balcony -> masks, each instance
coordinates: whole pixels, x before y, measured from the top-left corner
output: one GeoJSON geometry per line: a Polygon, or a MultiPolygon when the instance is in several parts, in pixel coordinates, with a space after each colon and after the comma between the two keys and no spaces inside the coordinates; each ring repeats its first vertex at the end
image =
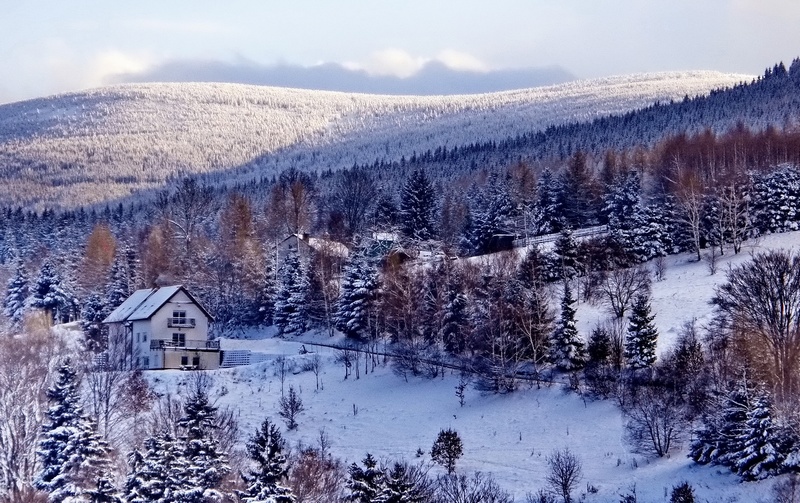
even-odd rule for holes
{"type": "Polygon", "coordinates": [[[184,342],[177,342],[170,340],[151,340],[150,350],[164,349],[183,350],[219,350],[220,345],[218,340],[187,340],[184,342]]]}
{"type": "Polygon", "coordinates": [[[178,318],[167,318],[167,324],[168,328],[194,328],[196,325],[196,319],[194,318],[176,317],[178,318]]]}

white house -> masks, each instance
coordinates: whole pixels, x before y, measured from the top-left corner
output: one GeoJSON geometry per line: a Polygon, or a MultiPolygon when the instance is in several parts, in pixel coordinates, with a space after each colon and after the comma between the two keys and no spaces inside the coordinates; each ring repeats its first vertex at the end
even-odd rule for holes
{"type": "Polygon", "coordinates": [[[109,339],[123,340],[130,344],[130,359],[132,366],[145,369],[176,369],[180,368],[203,369],[217,369],[220,363],[219,341],[209,340],[209,325],[214,319],[203,306],[182,285],[137,290],[102,322],[109,326],[109,339]]]}

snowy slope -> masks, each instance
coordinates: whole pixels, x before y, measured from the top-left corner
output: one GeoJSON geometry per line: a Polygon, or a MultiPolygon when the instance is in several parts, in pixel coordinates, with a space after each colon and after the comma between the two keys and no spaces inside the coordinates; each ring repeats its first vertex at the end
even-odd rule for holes
{"type": "Polygon", "coordinates": [[[655,102],[692,96],[751,80],[752,76],[706,72],[675,72],[606,78],[524,90],[476,95],[419,97],[379,96],[214,83],[130,84],[44,98],[0,106],[0,177],[9,182],[0,187],[0,203],[32,204],[42,200],[67,207],[125,196],[136,190],[155,187],[172,177],[188,173],[207,173],[244,167],[250,177],[274,173],[292,166],[309,170],[350,167],[355,163],[371,163],[377,158],[395,159],[444,145],[449,147],[501,139],[567,122],[582,121],[644,107],[655,102]]]}
{"type": "MultiPolygon", "coordinates": [[[[417,448],[428,451],[440,429],[451,427],[458,431],[464,442],[464,455],[457,465],[457,470],[490,472],[500,484],[519,499],[545,485],[546,456],[555,449],[568,447],[581,457],[584,475],[578,492],[585,493],[589,484],[599,492],[587,495],[586,502],[616,501],[635,484],[640,502],[666,501],[670,488],[685,479],[694,486],[700,502],[756,501],[766,497],[773,481],[743,484],[725,468],[694,465],[682,450],[668,459],[656,459],[632,453],[623,438],[623,420],[613,401],[587,401],[556,386],[523,390],[513,394],[483,396],[469,389],[465,407],[460,407],[453,391],[459,379],[452,374],[437,380],[410,379],[408,383],[383,366],[374,373],[343,381],[344,369],[333,362],[334,351],[326,348],[316,348],[324,358],[322,389],[316,392],[314,374],[300,371],[305,355],[297,354],[302,342],[274,339],[270,330],[250,340],[222,340],[223,349],[250,349],[268,354],[268,361],[256,365],[210,372],[216,379],[218,404],[240,408],[242,426],[248,435],[266,415],[282,425],[276,411],[281,387],[271,362],[277,355],[288,355],[299,372],[288,377],[285,388],[291,385],[299,389],[307,411],[300,415],[300,430],[286,434],[288,441],[314,445],[322,427],[332,440],[332,453],[348,462],[361,460],[367,451],[379,457],[414,461],[417,448]]],[[[738,256],[723,256],[718,273],[711,277],[705,263],[692,262],[690,254],[670,257],[665,280],[653,284],[653,308],[660,333],[659,349],[663,351],[673,343],[679,326],[693,317],[705,322],[713,311],[708,303],[715,285],[724,281],[726,266],[749,260],[749,253],[769,249],[800,249],[800,232],[768,236],[747,246],[738,256]]],[[[158,371],[147,373],[161,391],[180,392],[188,374],[176,371],[158,371]]],[[[583,304],[578,307],[577,317],[583,335],[606,316],[601,307],[583,304]]],[[[304,340],[331,341],[327,336],[308,334],[304,340]]]]}

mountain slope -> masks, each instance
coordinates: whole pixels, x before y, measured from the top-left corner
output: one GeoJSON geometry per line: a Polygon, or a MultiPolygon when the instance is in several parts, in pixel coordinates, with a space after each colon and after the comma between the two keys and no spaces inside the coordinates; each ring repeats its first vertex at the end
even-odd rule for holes
{"type": "Polygon", "coordinates": [[[392,159],[444,145],[451,146],[502,139],[554,125],[582,121],[638,109],[658,101],[677,99],[750,80],[750,76],[705,72],[689,72],[624,76],[516,91],[476,95],[425,97],[380,96],[226,84],[130,84],[56,96],[0,106],[0,175],[6,182],[0,189],[0,204],[31,206],[72,207],[127,196],[137,190],[158,187],[172,177],[242,168],[250,177],[267,176],[292,166],[312,170],[337,169],[381,159],[392,159]]]}

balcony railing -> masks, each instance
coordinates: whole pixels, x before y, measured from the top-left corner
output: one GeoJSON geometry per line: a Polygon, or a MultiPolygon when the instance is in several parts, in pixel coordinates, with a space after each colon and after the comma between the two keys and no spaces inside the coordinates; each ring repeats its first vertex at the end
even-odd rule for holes
{"type": "Polygon", "coordinates": [[[197,349],[220,349],[219,341],[215,340],[187,340],[184,342],[177,342],[170,340],[151,340],[150,349],[184,349],[188,350],[197,349]]]}
{"type": "Polygon", "coordinates": [[[167,321],[168,328],[175,328],[184,327],[193,328],[196,326],[196,322],[195,318],[177,317],[179,318],[168,318],[167,321]]]}

